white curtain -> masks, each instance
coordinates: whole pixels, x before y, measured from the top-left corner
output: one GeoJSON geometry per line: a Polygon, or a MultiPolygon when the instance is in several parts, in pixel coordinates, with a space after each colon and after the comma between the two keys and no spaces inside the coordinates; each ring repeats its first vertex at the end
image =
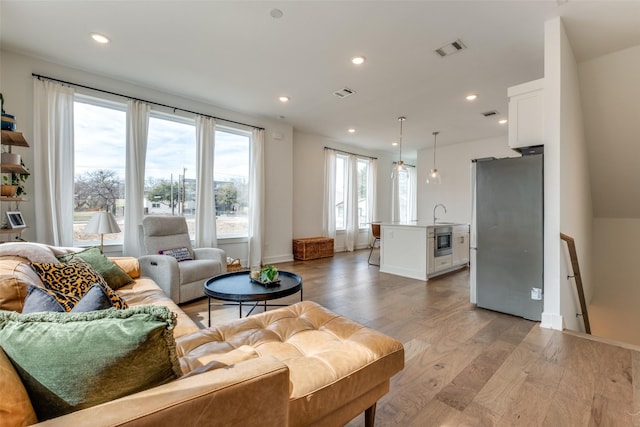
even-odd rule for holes
{"type": "Polygon", "coordinates": [[[34,79],[34,165],[33,170],[38,171],[34,175],[34,199],[36,215],[35,219],[36,241],[57,246],[73,246],[74,148],[74,90],[58,83],[44,80],[34,79]]]}
{"type": "Polygon", "coordinates": [[[215,130],[216,123],[215,119],[201,116],[196,116],[196,125],[197,160],[196,211],[196,234],[195,243],[196,247],[217,247],[216,223],[215,220],[216,215],[213,184],[214,176],[215,130]]]}
{"type": "Polygon", "coordinates": [[[408,177],[407,202],[406,217],[406,221],[417,221],[417,172],[416,168],[411,166],[407,168],[409,174],[408,177]]]}
{"type": "Polygon", "coordinates": [[[148,104],[139,101],[129,100],[127,106],[126,125],[127,129],[126,140],[125,197],[124,226],[123,255],[136,257],[140,255],[140,245],[138,227],[141,223],[144,215],[144,189],[145,167],[150,108],[148,104]]]}
{"type": "MultiPolygon", "coordinates": [[[[376,222],[378,217],[377,214],[377,177],[378,163],[377,159],[371,159],[369,162],[369,174],[367,183],[367,187],[368,207],[368,222],[376,222]]],[[[369,238],[371,243],[373,243],[373,235],[371,234],[369,238]]]]}
{"type": "Polygon", "coordinates": [[[397,169],[397,164],[394,162],[392,166],[393,170],[392,177],[392,200],[391,218],[392,222],[401,222],[400,213],[400,173],[397,169]]]}
{"type": "Polygon", "coordinates": [[[345,228],[346,232],[345,237],[345,250],[350,252],[354,250],[357,236],[359,230],[358,215],[358,183],[357,185],[358,172],[357,157],[349,154],[347,164],[347,174],[346,178],[347,182],[347,186],[345,198],[345,203],[346,207],[345,212],[345,228]]]}
{"type": "Polygon", "coordinates": [[[368,210],[369,216],[368,220],[371,222],[377,221],[377,183],[378,163],[377,159],[371,159],[369,162],[369,174],[367,184],[368,210]]]}
{"type": "Polygon", "coordinates": [[[336,180],[336,151],[329,149],[325,149],[324,187],[323,208],[323,236],[326,237],[335,238],[336,234],[336,210],[335,202],[336,180]]]}
{"type": "Polygon", "coordinates": [[[250,154],[249,198],[249,232],[248,255],[248,267],[257,266],[262,265],[262,247],[264,228],[264,195],[265,191],[264,168],[264,129],[253,129],[250,154]]]}

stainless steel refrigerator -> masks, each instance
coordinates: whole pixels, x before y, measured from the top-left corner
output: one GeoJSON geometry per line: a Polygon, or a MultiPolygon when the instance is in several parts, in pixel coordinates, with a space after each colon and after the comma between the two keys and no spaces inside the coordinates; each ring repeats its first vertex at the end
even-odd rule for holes
{"type": "Polygon", "coordinates": [[[471,244],[472,248],[471,297],[480,307],[539,321],[543,310],[543,228],[544,224],[543,209],[543,154],[531,154],[512,158],[475,160],[472,166],[472,182],[474,186],[471,244]]]}

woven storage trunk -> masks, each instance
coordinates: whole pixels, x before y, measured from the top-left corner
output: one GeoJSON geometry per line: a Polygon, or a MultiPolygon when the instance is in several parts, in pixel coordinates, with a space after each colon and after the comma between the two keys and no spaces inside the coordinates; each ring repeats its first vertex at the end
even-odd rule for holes
{"type": "Polygon", "coordinates": [[[293,239],[293,249],[294,259],[301,260],[308,260],[328,257],[332,257],[334,254],[334,238],[314,237],[316,238],[311,238],[293,239]]]}

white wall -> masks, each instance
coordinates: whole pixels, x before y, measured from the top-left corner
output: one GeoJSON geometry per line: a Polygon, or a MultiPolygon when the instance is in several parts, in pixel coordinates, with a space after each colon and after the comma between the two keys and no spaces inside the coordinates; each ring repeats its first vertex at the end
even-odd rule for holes
{"type": "Polygon", "coordinates": [[[640,236],[640,218],[595,218],[594,223],[594,237],[593,261],[594,280],[596,287],[594,298],[589,306],[589,313],[592,323],[592,334],[599,336],[640,345],[640,331],[638,327],[640,316],[638,309],[638,301],[640,301],[640,265],[638,259],[640,236]]]}
{"type": "Polygon", "coordinates": [[[560,166],[561,122],[560,118],[561,110],[561,78],[562,36],[564,31],[559,18],[555,18],[545,23],[544,76],[544,93],[543,114],[545,147],[544,156],[544,204],[545,225],[544,238],[544,305],[541,326],[561,330],[564,326],[561,311],[561,286],[567,278],[561,280],[561,264],[562,248],[560,238],[560,166]]]}
{"type": "Polygon", "coordinates": [[[568,328],[582,331],[582,322],[574,315],[580,311],[573,284],[567,277],[570,273],[570,265],[566,255],[566,248],[559,238],[562,231],[574,238],[581,267],[581,275],[588,299],[592,294],[591,260],[592,221],[591,192],[587,154],[583,125],[577,67],[574,55],[560,18],[555,18],[545,23],[545,90],[544,113],[545,143],[545,269],[544,276],[545,294],[542,326],[558,329],[568,328]]]}
{"type": "Polygon", "coordinates": [[[599,203],[594,208],[593,235],[592,244],[593,278],[592,283],[593,297],[589,306],[593,334],[604,337],[640,345],[640,332],[637,327],[640,317],[637,304],[640,299],[640,265],[638,259],[640,237],[639,198],[632,193],[639,188],[638,155],[640,128],[640,106],[637,101],[640,90],[638,79],[640,59],[640,45],[583,62],[578,65],[583,108],[589,120],[585,127],[587,132],[590,164],[592,175],[597,178],[594,183],[594,199],[599,203]]]}
{"type": "Polygon", "coordinates": [[[433,222],[433,209],[436,204],[441,203],[445,205],[447,209],[446,215],[439,207],[438,218],[443,221],[466,223],[471,223],[471,160],[489,157],[516,157],[520,155],[508,147],[506,131],[505,127],[505,136],[437,147],[437,166],[442,176],[441,184],[426,184],[427,175],[433,165],[433,148],[426,148],[418,152],[418,220],[428,222],[433,222]]]}
{"type": "MultiPolygon", "coordinates": [[[[377,197],[377,211],[374,219],[381,221],[390,221],[391,213],[391,182],[390,178],[392,159],[391,153],[384,153],[367,150],[345,144],[320,136],[294,131],[293,158],[293,172],[294,176],[293,185],[293,238],[315,237],[322,236],[324,169],[324,146],[353,153],[378,158],[377,197]]],[[[369,234],[368,229],[360,233],[358,237],[356,247],[363,248],[369,244],[369,234]]],[[[343,236],[340,232],[336,237],[334,244],[337,251],[344,250],[343,236]]]]}
{"type": "MultiPolygon", "coordinates": [[[[593,222],[590,173],[581,103],[581,97],[577,64],[569,41],[564,30],[561,34],[561,130],[560,161],[560,231],[574,238],[580,267],[580,274],[587,304],[593,295],[592,278],[592,236],[593,222]]],[[[584,324],[581,318],[574,316],[581,311],[574,280],[565,279],[571,274],[570,261],[566,256],[567,252],[563,251],[563,255],[560,265],[561,306],[560,311],[563,317],[565,328],[573,330],[584,331],[584,324]]]]}
{"type": "MultiPolygon", "coordinates": [[[[123,81],[118,81],[10,52],[0,50],[0,90],[5,98],[5,110],[17,116],[18,128],[33,147],[38,141],[33,141],[33,106],[32,73],[43,75],[152,101],[162,103],[265,128],[266,197],[264,262],[278,262],[292,259],[291,247],[293,214],[293,132],[292,127],[284,123],[242,114],[156,90],[134,85],[123,81]]],[[[36,201],[21,202],[20,208],[28,224],[34,224],[33,220],[38,208],[36,201]]],[[[228,255],[246,260],[246,244],[231,244],[227,247],[222,243],[220,246],[228,251],[228,255]]],[[[39,173],[33,167],[33,149],[20,150],[33,175],[39,173]]],[[[28,179],[27,184],[27,192],[33,196],[33,179],[28,179]]],[[[24,233],[25,238],[32,239],[36,232],[31,228],[24,233]]]]}

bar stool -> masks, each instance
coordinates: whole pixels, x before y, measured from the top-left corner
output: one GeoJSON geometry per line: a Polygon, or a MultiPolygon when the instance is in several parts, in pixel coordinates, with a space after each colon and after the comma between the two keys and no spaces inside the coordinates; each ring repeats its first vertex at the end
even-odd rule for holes
{"type": "Polygon", "coordinates": [[[372,244],[370,254],[368,260],[368,264],[371,265],[379,266],[381,264],[372,263],[371,260],[370,262],[373,251],[375,248],[376,242],[380,243],[381,242],[380,235],[380,223],[371,223],[371,232],[374,239],[374,240],[372,244]]]}

